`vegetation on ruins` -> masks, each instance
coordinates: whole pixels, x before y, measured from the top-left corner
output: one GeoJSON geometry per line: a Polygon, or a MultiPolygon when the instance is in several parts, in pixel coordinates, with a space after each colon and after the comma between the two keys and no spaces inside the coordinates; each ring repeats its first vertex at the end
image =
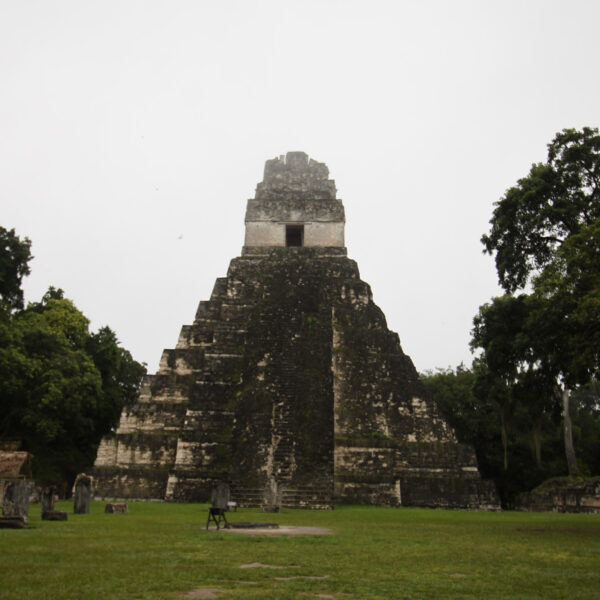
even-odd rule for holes
{"type": "Polygon", "coordinates": [[[120,346],[115,334],[106,326],[95,333],[89,332],[89,321],[59,289],[50,288],[40,301],[23,308],[23,296],[20,285],[22,276],[29,273],[28,262],[31,258],[29,239],[21,240],[11,231],[0,228],[0,238],[11,242],[0,246],[0,262],[2,266],[0,324],[0,440],[20,440],[22,449],[33,453],[33,475],[39,481],[70,484],[78,472],[92,465],[100,439],[116,424],[123,405],[135,396],[145,367],[133,360],[129,352],[120,346]]]}
{"type": "Polygon", "coordinates": [[[200,597],[269,599],[334,598],[351,600],[512,598],[585,599],[596,597],[600,584],[600,572],[597,567],[600,550],[600,523],[598,515],[434,510],[430,509],[341,506],[332,511],[284,510],[278,515],[264,514],[258,509],[242,509],[228,515],[228,521],[276,522],[282,525],[324,527],[331,529],[331,535],[250,535],[205,529],[207,505],[143,502],[129,502],[129,515],[104,514],[104,503],[92,501],[89,515],[73,514],[73,503],[57,502],[56,509],[70,512],[66,522],[41,521],[39,504],[31,506],[29,523],[24,529],[0,531],[0,554],[2,558],[2,596],[4,600],[40,600],[49,598],[99,600],[145,599],[156,600],[200,597]],[[223,591],[212,596],[199,590],[210,588],[223,591]]]}

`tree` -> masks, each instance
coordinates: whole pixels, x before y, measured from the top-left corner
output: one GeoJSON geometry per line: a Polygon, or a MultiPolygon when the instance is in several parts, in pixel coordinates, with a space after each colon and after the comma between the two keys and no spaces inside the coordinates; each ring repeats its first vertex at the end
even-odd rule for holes
{"type": "Polygon", "coordinates": [[[569,400],[572,391],[592,380],[599,373],[600,307],[600,279],[598,271],[600,252],[600,139],[597,129],[585,128],[581,131],[566,129],[557,134],[549,145],[547,162],[533,165],[528,176],[518,181],[496,205],[491,221],[491,232],[481,238],[487,253],[494,254],[500,284],[510,295],[520,289],[523,293],[517,298],[508,296],[482,308],[476,318],[472,345],[483,350],[483,358],[497,377],[504,377],[512,392],[527,386],[545,395],[547,406],[555,405],[558,395],[562,401],[565,433],[565,449],[570,474],[577,472],[572,436],[569,400]],[[514,311],[520,306],[524,310],[517,325],[511,322],[507,332],[500,333],[496,321],[501,318],[502,304],[514,311]],[[513,338],[506,346],[508,352],[497,352],[498,340],[508,336],[513,338]]]}
{"type": "Polygon", "coordinates": [[[541,271],[554,260],[557,250],[569,237],[594,224],[600,217],[600,136],[597,129],[585,127],[582,131],[568,128],[557,134],[549,145],[547,162],[532,165],[528,176],[519,180],[516,186],[510,188],[496,205],[491,221],[491,232],[481,237],[487,253],[495,255],[496,267],[500,283],[508,293],[524,288],[532,276],[541,271]]]}
{"type": "Polygon", "coordinates": [[[94,333],[90,333],[88,320],[59,289],[50,288],[39,303],[32,303],[25,309],[0,321],[0,397],[3,403],[0,418],[0,437],[20,440],[24,448],[34,454],[33,468],[36,479],[54,483],[62,481],[72,482],[76,474],[93,464],[100,439],[116,425],[123,405],[133,400],[146,367],[133,360],[129,352],[120,346],[115,334],[107,326],[94,333]]]}
{"type": "MultiPolygon", "coordinates": [[[[480,473],[484,478],[494,480],[504,508],[513,508],[516,495],[534,487],[548,478],[564,472],[566,468],[560,423],[559,403],[555,403],[555,409],[550,411],[540,400],[544,398],[537,387],[537,382],[526,377],[522,385],[510,386],[491,373],[483,360],[476,359],[471,370],[460,365],[455,369],[438,369],[420,374],[420,378],[431,393],[443,417],[453,428],[459,441],[475,448],[480,473]]],[[[600,472],[600,385],[595,381],[574,392],[572,400],[574,441],[582,473],[600,472]]]]}
{"type": "Polygon", "coordinates": [[[134,399],[146,368],[132,358],[129,352],[120,346],[117,338],[110,328],[104,326],[96,333],[90,333],[88,319],[65,297],[62,290],[50,287],[40,302],[31,303],[23,310],[22,276],[29,274],[30,240],[19,240],[13,231],[0,228],[0,372],[0,439],[20,440],[23,448],[33,453],[33,474],[40,481],[54,483],[64,482],[71,483],[77,473],[87,468],[93,463],[100,439],[116,425],[123,406],[134,399]]]}
{"type": "Polygon", "coordinates": [[[555,375],[548,367],[546,358],[539,348],[540,336],[539,326],[531,316],[535,314],[536,298],[525,294],[516,296],[508,295],[496,298],[481,307],[474,319],[471,344],[472,348],[480,348],[484,351],[479,361],[486,369],[480,368],[476,384],[482,396],[489,395],[497,401],[500,407],[501,427],[504,456],[504,468],[508,469],[508,438],[510,429],[514,427],[516,414],[527,417],[529,434],[537,465],[541,467],[541,424],[546,414],[556,413],[555,375]]]}
{"type": "Polygon", "coordinates": [[[32,258],[30,250],[31,243],[28,238],[20,239],[15,233],[14,229],[8,230],[0,226],[0,298],[5,305],[10,310],[23,308],[23,293],[21,289],[22,278],[30,273],[28,263],[32,258]]]}
{"type": "Polygon", "coordinates": [[[501,461],[496,450],[499,436],[497,425],[499,418],[499,406],[488,393],[480,399],[476,394],[475,385],[478,377],[477,373],[483,366],[476,360],[473,369],[468,369],[462,364],[453,369],[438,369],[420,374],[420,378],[431,393],[441,414],[453,429],[460,442],[471,445],[475,448],[480,471],[485,478],[495,478],[501,461]]]}
{"type": "Polygon", "coordinates": [[[86,342],[86,350],[93,360],[102,380],[103,398],[103,412],[101,421],[97,422],[98,429],[102,435],[111,430],[117,423],[124,405],[132,403],[136,398],[141,379],[146,372],[145,365],[137,362],[132,358],[130,352],[120,346],[116,335],[109,327],[105,326],[89,336],[86,342]]]}
{"type": "Polygon", "coordinates": [[[39,478],[56,481],[74,476],[79,468],[89,464],[97,432],[97,421],[102,412],[102,383],[100,374],[91,357],[84,349],[88,335],[88,321],[68,299],[49,297],[16,314],[10,324],[12,344],[3,348],[2,379],[17,366],[17,376],[8,378],[13,384],[10,390],[3,389],[3,431],[22,441],[23,447],[34,454],[34,474],[39,478]]]}

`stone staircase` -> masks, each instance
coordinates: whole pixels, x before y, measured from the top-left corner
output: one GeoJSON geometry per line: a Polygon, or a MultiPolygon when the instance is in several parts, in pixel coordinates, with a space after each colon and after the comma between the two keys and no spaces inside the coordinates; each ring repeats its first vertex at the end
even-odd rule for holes
{"type": "Polygon", "coordinates": [[[294,445],[293,435],[290,424],[290,409],[289,402],[281,400],[273,406],[272,446],[273,450],[272,455],[273,459],[271,476],[278,482],[289,482],[292,478],[295,467],[294,452],[294,445]]]}
{"type": "Polygon", "coordinates": [[[196,360],[192,371],[195,378],[193,393],[189,397],[185,418],[177,444],[177,451],[174,464],[170,473],[165,499],[179,501],[208,501],[210,490],[217,482],[227,478],[230,467],[230,453],[231,433],[234,422],[234,401],[240,378],[240,368],[245,330],[246,315],[249,305],[230,291],[227,278],[220,278],[216,281],[210,301],[200,303],[193,325],[183,327],[175,353],[189,349],[201,354],[202,360],[196,360]]]}
{"type": "Polygon", "coordinates": [[[284,487],[282,493],[282,507],[289,508],[332,509],[333,505],[332,489],[316,486],[304,486],[306,487],[286,488],[284,487]]]}

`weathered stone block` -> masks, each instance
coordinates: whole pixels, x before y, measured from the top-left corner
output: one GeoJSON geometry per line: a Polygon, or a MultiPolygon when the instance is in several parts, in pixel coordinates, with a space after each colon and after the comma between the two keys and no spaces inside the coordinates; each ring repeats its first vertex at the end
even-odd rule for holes
{"type": "Polygon", "coordinates": [[[26,518],[22,516],[13,516],[0,516],[0,529],[21,529],[25,526],[26,522],[26,518]]]}
{"type": "Polygon", "coordinates": [[[57,521],[68,521],[68,516],[67,512],[61,511],[49,510],[51,511],[42,511],[41,516],[42,520],[57,521]]]}
{"type": "Polygon", "coordinates": [[[7,517],[18,517],[22,518],[27,522],[29,507],[30,485],[29,481],[23,479],[19,480],[10,481],[5,488],[2,509],[3,515],[7,517]]]}
{"type": "Polygon", "coordinates": [[[90,502],[93,492],[93,485],[94,481],[92,477],[80,472],[76,477],[73,488],[74,510],[74,514],[89,514],[90,502]]]}

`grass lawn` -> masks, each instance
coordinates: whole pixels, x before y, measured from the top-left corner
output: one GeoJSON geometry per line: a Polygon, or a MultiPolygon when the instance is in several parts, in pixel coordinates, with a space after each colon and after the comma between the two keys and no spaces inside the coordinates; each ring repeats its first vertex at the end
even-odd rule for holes
{"type": "Polygon", "coordinates": [[[39,505],[31,505],[28,527],[22,530],[0,530],[0,598],[4,600],[51,599],[104,600],[133,599],[168,599],[203,597],[197,590],[208,587],[223,590],[217,598],[297,598],[373,599],[430,598],[537,598],[600,599],[600,515],[570,515],[543,513],[492,513],[401,508],[341,506],[332,511],[285,510],[276,516],[245,508],[228,516],[233,521],[269,521],[281,524],[332,528],[333,535],[255,536],[204,529],[207,514],[206,505],[131,502],[129,515],[104,514],[104,502],[93,502],[89,515],[72,515],[72,502],[59,502],[54,508],[70,512],[68,522],[41,522],[39,505]],[[280,568],[239,568],[253,562],[280,568]]]}

